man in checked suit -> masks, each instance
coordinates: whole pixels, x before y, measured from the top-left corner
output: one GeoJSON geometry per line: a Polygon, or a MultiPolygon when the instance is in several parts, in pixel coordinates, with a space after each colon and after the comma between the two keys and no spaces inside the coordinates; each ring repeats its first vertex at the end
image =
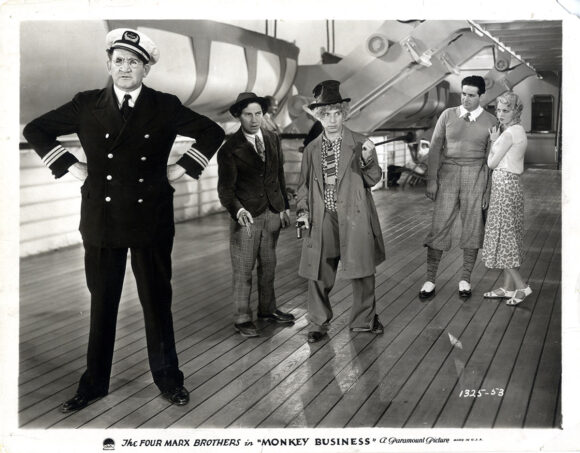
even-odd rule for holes
{"type": "Polygon", "coordinates": [[[228,139],[218,154],[218,167],[219,171],[218,190],[220,201],[232,217],[230,237],[230,248],[233,272],[234,327],[244,337],[255,337],[259,335],[253,320],[250,305],[250,297],[252,282],[252,271],[257,260],[258,290],[258,318],[279,323],[294,323],[294,315],[277,310],[274,289],[276,258],[275,249],[281,228],[289,225],[289,205],[285,186],[283,154],[278,136],[261,128],[263,117],[268,105],[267,100],[247,92],[240,94],[228,111],[241,122],[239,130],[228,139]]]}
{"type": "Polygon", "coordinates": [[[171,310],[172,293],[171,280],[172,267],[171,256],[174,234],[173,189],[169,182],[187,174],[197,179],[224,139],[223,130],[215,123],[183,106],[177,97],[151,89],[141,83],[159,57],[159,51],[154,42],[141,32],[129,29],[115,29],[106,35],[107,67],[114,84],[104,89],[80,92],[70,102],[35,119],[24,128],[24,135],[57,179],[68,172],[83,181],[80,228],[85,252],[85,273],[91,296],[90,328],[86,369],[80,380],[76,395],[61,406],[63,413],[78,411],[108,393],[115,338],[116,321],[129,248],[131,252],[131,262],[144,315],[149,363],[153,378],[163,397],[173,404],[182,405],[189,401],[189,394],[184,385],[184,377],[178,366],[171,310]],[[196,142],[174,165],[166,165],[177,134],[193,138],[196,142]],[[77,134],[87,159],[83,164],[56,140],[60,135],[77,134]]]}

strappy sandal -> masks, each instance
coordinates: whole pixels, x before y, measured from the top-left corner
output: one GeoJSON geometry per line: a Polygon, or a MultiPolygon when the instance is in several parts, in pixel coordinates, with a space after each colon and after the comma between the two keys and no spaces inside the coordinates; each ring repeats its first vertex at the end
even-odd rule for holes
{"type": "Polygon", "coordinates": [[[484,293],[484,298],[512,298],[514,295],[515,291],[510,291],[500,287],[491,291],[484,293]]]}
{"type": "Polygon", "coordinates": [[[521,289],[517,289],[512,297],[506,301],[506,304],[510,306],[514,306],[518,305],[522,302],[523,302],[525,298],[531,294],[532,292],[531,288],[528,286],[525,288],[521,289]]]}

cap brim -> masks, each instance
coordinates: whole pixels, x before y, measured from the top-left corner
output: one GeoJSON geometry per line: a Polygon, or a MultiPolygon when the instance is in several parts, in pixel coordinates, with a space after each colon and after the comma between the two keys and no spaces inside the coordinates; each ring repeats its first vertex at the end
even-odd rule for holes
{"type": "Polygon", "coordinates": [[[110,50],[119,49],[127,50],[131,52],[140,58],[146,64],[151,63],[152,61],[150,54],[143,49],[136,46],[129,45],[125,43],[114,43],[110,46],[110,50]]]}
{"type": "Polygon", "coordinates": [[[269,103],[265,98],[261,97],[256,97],[254,98],[248,98],[240,101],[232,105],[229,109],[229,111],[232,116],[236,116],[236,112],[243,110],[246,106],[252,103],[257,103],[261,106],[264,113],[268,110],[269,103]]]}
{"type": "Polygon", "coordinates": [[[340,104],[344,102],[350,102],[351,100],[351,98],[345,98],[340,100],[326,103],[313,103],[308,106],[311,109],[315,109],[313,108],[320,107],[330,105],[340,104]]]}

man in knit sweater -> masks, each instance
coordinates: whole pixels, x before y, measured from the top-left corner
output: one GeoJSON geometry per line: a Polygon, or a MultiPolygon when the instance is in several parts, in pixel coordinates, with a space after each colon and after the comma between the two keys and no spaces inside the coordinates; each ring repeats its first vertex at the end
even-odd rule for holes
{"type": "Polygon", "coordinates": [[[468,298],[471,294],[470,277],[479,249],[482,245],[484,235],[483,212],[487,207],[489,196],[487,158],[489,131],[497,122],[496,118],[480,106],[480,98],[485,92],[485,80],[479,76],[469,76],[462,80],[461,106],[446,109],[439,118],[433,133],[429,155],[426,196],[435,202],[431,230],[426,239],[425,245],[428,249],[427,258],[427,274],[426,281],[420,291],[420,298],[431,297],[435,291],[435,282],[438,266],[443,252],[451,249],[451,235],[456,216],[460,213],[462,228],[460,246],[463,250],[463,268],[461,280],[459,284],[459,295],[468,298]]]}

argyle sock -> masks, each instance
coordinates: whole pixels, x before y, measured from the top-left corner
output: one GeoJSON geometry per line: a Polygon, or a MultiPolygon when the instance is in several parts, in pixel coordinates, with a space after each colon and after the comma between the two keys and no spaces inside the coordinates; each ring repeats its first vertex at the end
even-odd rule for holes
{"type": "Polygon", "coordinates": [[[427,281],[432,281],[430,282],[435,283],[438,268],[442,255],[443,251],[435,249],[428,247],[427,256],[427,281]]]}
{"type": "Polygon", "coordinates": [[[467,248],[463,250],[463,264],[462,279],[470,283],[470,278],[478,253],[478,249],[471,249],[467,248]]]}

